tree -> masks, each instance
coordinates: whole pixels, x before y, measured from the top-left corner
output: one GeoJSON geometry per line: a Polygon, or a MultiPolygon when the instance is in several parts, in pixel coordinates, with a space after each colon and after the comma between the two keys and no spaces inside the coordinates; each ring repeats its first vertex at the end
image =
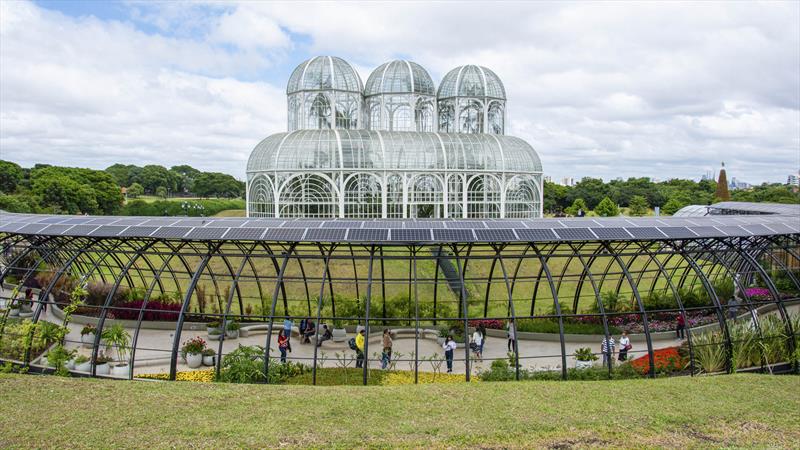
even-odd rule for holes
{"type": "Polygon", "coordinates": [[[677,198],[672,198],[667,201],[665,205],[662,206],[661,212],[668,215],[672,215],[679,210],[688,204],[684,204],[680,199],[676,197],[677,198]]]}
{"type": "Polygon", "coordinates": [[[163,186],[158,186],[155,191],[155,195],[163,199],[164,199],[168,196],[167,189],[163,186]]]}
{"type": "Polygon", "coordinates": [[[156,194],[156,189],[161,186],[165,188],[168,192],[172,192],[176,191],[178,176],[176,173],[168,171],[168,170],[161,166],[155,165],[148,165],[143,167],[140,175],[140,179],[139,183],[144,187],[146,193],[156,194]]]}
{"type": "Polygon", "coordinates": [[[0,160],[0,192],[10,194],[14,192],[18,184],[22,181],[24,173],[20,166],[12,162],[0,160]]]}
{"type": "Polygon", "coordinates": [[[194,181],[193,193],[201,197],[241,197],[244,191],[244,184],[228,174],[208,172],[204,172],[196,177],[194,181]]]}
{"type": "Polygon", "coordinates": [[[600,179],[585,177],[572,188],[569,195],[568,200],[574,202],[575,199],[580,198],[584,200],[590,209],[594,209],[603,198],[609,195],[609,187],[600,179]]]}
{"type": "Polygon", "coordinates": [[[585,214],[589,210],[585,202],[582,198],[578,198],[574,200],[571,206],[565,209],[566,213],[573,216],[578,215],[579,210],[582,210],[585,214]]]}
{"type": "Polygon", "coordinates": [[[594,210],[595,213],[603,217],[611,217],[619,215],[619,207],[608,197],[604,197],[600,202],[594,210]]]}
{"type": "Polygon", "coordinates": [[[544,206],[544,211],[551,212],[562,211],[569,206],[567,199],[570,188],[566,186],[562,186],[548,181],[544,181],[544,190],[543,194],[544,206]]]}
{"type": "Polygon", "coordinates": [[[122,194],[119,187],[109,173],[90,169],[59,167],[35,167],[31,172],[31,190],[38,199],[41,207],[54,212],[101,214],[114,214],[119,211],[123,201],[122,194]]]}
{"type": "Polygon", "coordinates": [[[129,198],[136,198],[144,194],[144,189],[142,185],[138,183],[132,183],[127,189],[127,194],[129,198]]]}
{"type": "Polygon", "coordinates": [[[178,192],[187,193],[192,192],[195,178],[202,173],[202,172],[188,165],[178,165],[170,168],[169,171],[176,174],[178,178],[177,189],[178,192]]]}
{"type": "Polygon", "coordinates": [[[644,196],[636,195],[630,198],[629,205],[629,211],[630,215],[635,216],[642,216],[647,214],[649,207],[648,201],[644,196]]]}

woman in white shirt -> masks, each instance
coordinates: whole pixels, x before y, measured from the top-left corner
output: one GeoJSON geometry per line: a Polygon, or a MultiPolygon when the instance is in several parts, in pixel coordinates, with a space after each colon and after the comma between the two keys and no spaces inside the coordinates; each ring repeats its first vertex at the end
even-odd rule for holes
{"type": "Polygon", "coordinates": [[[471,338],[471,347],[477,359],[482,361],[482,350],[481,352],[484,336],[479,328],[474,331],[474,332],[471,338]]]}
{"type": "Polygon", "coordinates": [[[628,350],[632,348],[629,337],[627,336],[627,332],[623,331],[619,341],[620,346],[619,349],[619,355],[618,357],[619,361],[625,361],[627,358],[627,354],[628,350]]]}
{"type": "Polygon", "coordinates": [[[452,373],[452,369],[454,352],[457,346],[451,335],[448,335],[445,340],[443,347],[445,353],[447,368],[447,373],[452,373]]]}

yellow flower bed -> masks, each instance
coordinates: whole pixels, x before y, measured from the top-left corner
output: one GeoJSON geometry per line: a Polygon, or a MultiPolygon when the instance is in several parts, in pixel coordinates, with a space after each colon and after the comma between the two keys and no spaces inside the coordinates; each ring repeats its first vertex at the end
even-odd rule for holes
{"type": "MultiPolygon", "coordinates": [[[[434,377],[434,373],[420,371],[418,375],[418,381],[420,384],[435,383],[465,383],[465,375],[440,373],[434,377]]],[[[399,371],[386,374],[381,381],[381,385],[395,385],[414,384],[414,373],[410,371],[399,371]]],[[[471,381],[479,381],[478,377],[471,377],[471,381]]]]}
{"type": "MultiPolygon", "coordinates": [[[[205,369],[207,370],[187,371],[177,372],[176,377],[176,381],[206,382],[212,382],[214,375],[214,369],[205,369]]],[[[159,380],[168,380],[170,374],[166,373],[158,373],[156,374],[145,374],[137,375],[138,378],[154,379],[159,380]]]]}

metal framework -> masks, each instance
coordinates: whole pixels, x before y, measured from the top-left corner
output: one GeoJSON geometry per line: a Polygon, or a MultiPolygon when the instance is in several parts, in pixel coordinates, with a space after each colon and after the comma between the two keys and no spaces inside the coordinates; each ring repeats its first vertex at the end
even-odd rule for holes
{"type": "MultiPolygon", "coordinates": [[[[516,377],[524,370],[553,370],[568,379],[575,349],[587,346],[599,354],[600,341],[628,329],[635,344],[630,359],[648,355],[649,376],[656,376],[655,352],[675,344],[672,320],[680,313],[688,319],[685,346],[691,356],[698,351],[697,337],[718,332],[726,372],[738,369],[736,328],[748,322],[765,344],[778,339],[794,351],[800,306],[800,216],[783,214],[740,216],[722,215],[693,218],[518,220],[417,220],[221,219],[20,215],[3,213],[0,217],[1,277],[5,305],[0,340],[13,339],[6,329],[12,288],[31,286],[39,293],[30,317],[33,322],[50,319],[66,306],[69,286],[83,285],[102,292],[97,301],[87,303],[73,321],[95,323],[99,330],[88,350],[95,360],[104,348],[100,332],[114,323],[122,323],[133,334],[128,379],[160,368],[172,378],[186,369],[179,353],[182,342],[202,334],[206,321],[239,322],[252,334],[239,340],[265,347],[265,371],[276,363],[275,335],[286,321],[310,318],[317,324],[344,325],[351,337],[357,327],[364,327],[368,336],[362,382],[367,383],[380,358],[373,353],[383,328],[393,329],[408,351],[399,363],[408,362],[415,375],[428,369],[431,356],[443,353],[436,339],[439,328],[471,330],[476,319],[518,323],[517,339],[507,344],[517,361],[516,377]],[[761,323],[777,317],[784,326],[780,336],[764,334],[761,323]],[[569,331],[586,322],[601,327],[592,336],[575,335],[569,331]],[[176,307],[166,316],[162,305],[171,298],[176,307]],[[548,329],[527,330],[529,324],[549,324],[548,329]]],[[[467,346],[470,333],[464,333],[454,364],[466,381],[492,359],[505,358],[505,329],[487,331],[495,355],[476,363],[467,346]]],[[[350,352],[342,342],[293,354],[291,359],[311,367],[315,384],[318,370],[333,351],[350,352]]],[[[43,369],[45,362],[29,351],[15,362],[43,369]]],[[[213,345],[222,357],[237,345],[224,337],[213,345]]],[[[77,327],[67,336],[71,346],[81,347],[77,327]]],[[[760,370],[772,370],[776,361],[761,361],[760,370]]],[[[616,366],[608,359],[605,364],[611,377],[616,366]]],[[[93,365],[89,375],[104,377],[93,365]]]]}

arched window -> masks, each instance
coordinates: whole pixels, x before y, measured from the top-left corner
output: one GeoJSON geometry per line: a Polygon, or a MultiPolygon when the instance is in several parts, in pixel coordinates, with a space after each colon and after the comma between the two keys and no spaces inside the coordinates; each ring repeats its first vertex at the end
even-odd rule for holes
{"type": "Polygon", "coordinates": [[[272,184],[268,178],[262,175],[258,175],[250,184],[248,196],[250,217],[274,217],[274,200],[272,184]]]}
{"type": "Polygon", "coordinates": [[[329,180],[322,176],[313,174],[296,176],[283,186],[279,195],[280,217],[318,217],[329,218],[338,216],[338,201],[335,188],[329,180]]]}
{"type": "Polygon", "coordinates": [[[433,104],[430,100],[420,99],[417,102],[415,110],[415,119],[416,131],[421,132],[434,132],[434,111],[433,104]]]}
{"type": "Polygon", "coordinates": [[[381,101],[377,99],[370,101],[368,108],[369,108],[369,126],[371,130],[382,130],[382,110],[381,101]]]}
{"type": "Polygon", "coordinates": [[[300,129],[302,126],[303,115],[302,117],[302,94],[295,94],[288,97],[288,131],[294,131],[300,129]]]}
{"type": "Polygon", "coordinates": [[[443,188],[442,183],[438,177],[428,174],[415,176],[409,185],[409,212],[408,217],[415,218],[439,218],[443,217],[443,188]]]}
{"type": "Polygon", "coordinates": [[[483,108],[480,102],[473,100],[469,100],[462,104],[459,116],[460,132],[465,133],[483,133],[483,108]]]}
{"type": "Polygon", "coordinates": [[[307,100],[307,116],[306,129],[331,129],[331,124],[330,120],[331,114],[331,106],[329,100],[324,94],[320,93],[312,96],[309,96],[307,100]]]}
{"type": "Polygon", "coordinates": [[[539,217],[541,206],[537,183],[534,177],[520,176],[516,176],[507,182],[505,198],[505,218],[532,218],[539,217]]]}
{"type": "Polygon", "coordinates": [[[380,182],[376,176],[371,174],[357,174],[348,179],[345,185],[344,199],[345,217],[364,218],[380,218],[382,215],[382,195],[380,182]]]}
{"type": "Polygon", "coordinates": [[[396,103],[391,105],[387,108],[390,108],[390,115],[389,130],[391,131],[413,131],[412,126],[412,115],[410,105],[403,103],[396,103]]]}
{"type": "Polygon", "coordinates": [[[339,94],[336,105],[336,128],[341,129],[355,129],[358,127],[359,105],[359,101],[350,94],[339,94]]]}
{"type": "Polygon", "coordinates": [[[489,107],[488,112],[488,133],[497,134],[504,134],[504,130],[503,109],[502,105],[498,102],[492,102],[489,107]]]}
{"type": "Polygon", "coordinates": [[[439,131],[443,132],[452,133],[457,131],[455,120],[455,110],[453,102],[442,102],[439,106],[439,131]]]}
{"type": "Polygon", "coordinates": [[[403,218],[403,179],[401,175],[397,174],[392,174],[387,177],[387,218],[403,218]]]}
{"type": "Polygon", "coordinates": [[[448,218],[463,218],[464,194],[464,175],[460,174],[453,174],[448,177],[448,218]]]}
{"type": "Polygon", "coordinates": [[[467,193],[468,218],[500,218],[501,189],[499,181],[494,176],[488,175],[478,175],[469,182],[467,193]]]}

